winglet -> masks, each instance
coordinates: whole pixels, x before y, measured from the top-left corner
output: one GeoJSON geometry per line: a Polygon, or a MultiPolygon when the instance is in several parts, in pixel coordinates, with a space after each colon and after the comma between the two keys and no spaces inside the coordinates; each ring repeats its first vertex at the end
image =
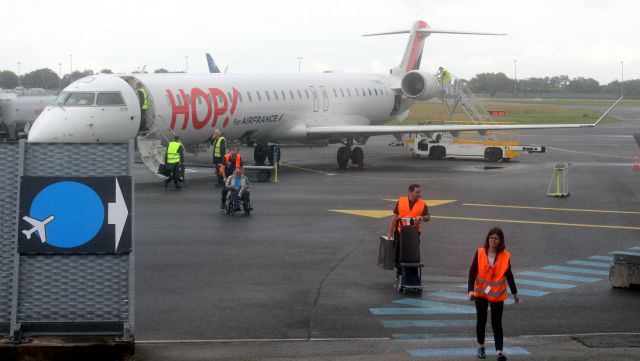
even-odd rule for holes
{"type": "Polygon", "coordinates": [[[616,101],[600,118],[594,123],[590,125],[586,125],[589,127],[594,127],[598,125],[600,121],[602,121],[614,108],[623,98],[623,96],[620,97],[620,98],[616,100],[616,101]]]}

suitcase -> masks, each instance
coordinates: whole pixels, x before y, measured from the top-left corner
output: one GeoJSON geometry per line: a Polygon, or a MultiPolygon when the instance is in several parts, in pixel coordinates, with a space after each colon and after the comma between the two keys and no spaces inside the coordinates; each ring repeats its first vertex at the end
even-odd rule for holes
{"type": "Polygon", "coordinates": [[[396,248],[396,241],[393,239],[389,239],[385,236],[381,236],[380,239],[378,259],[378,266],[383,269],[389,270],[393,270],[395,266],[396,248]]]}
{"type": "Polygon", "coordinates": [[[158,170],[158,174],[162,175],[166,177],[168,177],[169,176],[169,172],[167,168],[166,164],[160,164],[158,170]]]}

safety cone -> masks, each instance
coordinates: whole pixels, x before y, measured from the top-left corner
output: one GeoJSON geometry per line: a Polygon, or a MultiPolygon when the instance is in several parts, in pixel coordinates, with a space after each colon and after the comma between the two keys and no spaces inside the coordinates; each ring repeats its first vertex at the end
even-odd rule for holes
{"type": "Polygon", "coordinates": [[[636,155],[632,168],[635,171],[640,171],[640,155],[636,155]]]}

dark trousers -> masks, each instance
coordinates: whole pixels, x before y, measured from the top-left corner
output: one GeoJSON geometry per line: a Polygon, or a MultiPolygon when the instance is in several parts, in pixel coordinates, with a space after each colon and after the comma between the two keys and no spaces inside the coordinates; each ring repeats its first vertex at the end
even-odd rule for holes
{"type": "Polygon", "coordinates": [[[141,109],[141,117],[140,121],[139,130],[140,131],[144,130],[146,126],[146,109],[141,109]]]}
{"type": "MultiPolygon", "coordinates": [[[[232,201],[234,205],[238,205],[238,196],[239,190],[231,190],[226,187],[226,186],[222,189],[221,194],[221,206],[224,206],[227,196],[228,192],[232,192],[230,196],[232,201]]],[[[250,192],[248,191],[244,191],[242,195],[239,199],[241,200],[244,207],[248,206],[250,202],[250,192]]]]}
{"type": "Polygon", "coordinates": [[[168,178],[163,182],[165,182],[165,186],[167,185],[173,180],[175,188],[181,188],[179,184],[179,167],[180,167],[179,163],[174,163],[176,164],[167,164],[167,168],[169,172],[170,173],[168,178]]]}
{"type": "Polygon", "coordinates": [[[475,303],[477,314],[477,322],[476,326],[477,340],[478,344],[484,344],[485,340],[485,329],[487,320],[488,306],[491,305],[491,323],[493,331],[496,350],[503,350],[503,338],[502,317],[504,305],[504,301],[498,302],[489,302],[486,298],[476,297],[475,299],[475,303]]]}
{"type": "Polygon", "coordinates": [[[223,178],[221,173],[220,172],[219,167],[221,163],[222,165],[222,157],[215,157],[214,155],[213,160],[213,164],[215,169],[215,173],[217,177],[217,183],[218,185],[222,185],[223,183],[223,178]]]}

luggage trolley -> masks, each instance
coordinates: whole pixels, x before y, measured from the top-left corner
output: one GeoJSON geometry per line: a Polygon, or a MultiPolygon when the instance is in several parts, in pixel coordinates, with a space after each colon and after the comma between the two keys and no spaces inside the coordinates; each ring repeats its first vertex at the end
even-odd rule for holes
{"type": "Polygon", "coordinates": [[[424,266],[420,261],[420,240],[418,230],[411,223],[411,218],[401,218],[410,225],[401,227],[401,233],[395,232],[395,239],[380,238],[379,260],[378,264],[381,268],[388,269],[396,269],[397,285],[397,292],[402,293],[405,291],[413,291],[420,295],[424,287],[422,285],[422,269],[424,266]]]}

